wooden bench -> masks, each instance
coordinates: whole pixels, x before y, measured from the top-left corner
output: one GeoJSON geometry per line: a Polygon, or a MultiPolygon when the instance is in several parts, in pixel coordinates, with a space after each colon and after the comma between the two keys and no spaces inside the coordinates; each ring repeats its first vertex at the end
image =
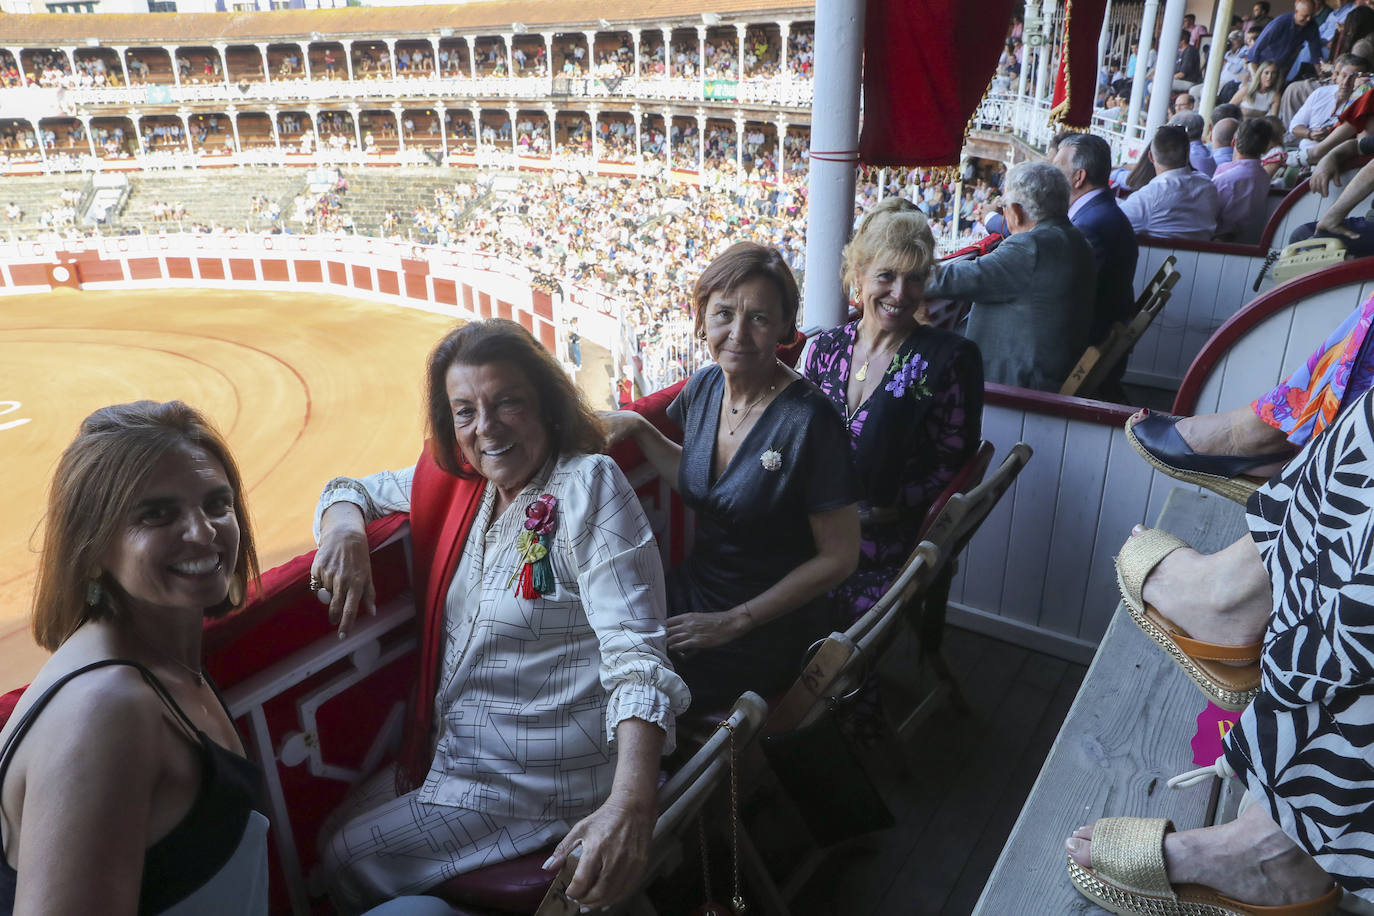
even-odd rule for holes
{"type": "MultiPolygon", "coordinates": [[[[1085,679],[973,913],[988,916],[1025,912],[1026,901],[1034,900],[1036,913],[1100,913],[1076,892],[1066,875],[1064,841],[1074,829],[1105,816],[1168,817],[1180,830],[1204,826],[1233,818],[1241,794],[1237,780],[1225,787],[1217,777],[1185,790],[1170,790],[1165,783],[1172,776],[1196,768],[1191,742],[1197,730],[1197,716],[1208,704],[1196,687],[1119,608],[1108,628],[1085,679]]],[[[1206,553],[1218,551],[1246,533],[1243,507],[1219,497],[1177,488],[1169,495],[1157,524],[1206,553]]]]}

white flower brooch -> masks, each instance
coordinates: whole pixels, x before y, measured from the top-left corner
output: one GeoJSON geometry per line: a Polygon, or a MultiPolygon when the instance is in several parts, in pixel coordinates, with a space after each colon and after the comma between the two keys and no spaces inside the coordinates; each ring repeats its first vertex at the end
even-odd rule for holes
{"type": "Polygon", "coordinates": [[[760,457],[760,463],[764,469],[771,472],[779,470],[782,464],[782,458],[781,454],[778,450],[770,448],[762,453],[760,457]]]}

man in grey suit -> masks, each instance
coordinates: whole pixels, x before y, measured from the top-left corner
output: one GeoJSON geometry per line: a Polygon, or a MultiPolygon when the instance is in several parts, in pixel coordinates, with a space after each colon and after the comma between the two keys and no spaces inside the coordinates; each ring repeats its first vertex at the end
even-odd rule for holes
{"type": "Polygon", "coordinates": [[[1004,214],[1012,234],[987,256],[939,265],[925,291],[928,297],[973,301],[965,334],[982,350],[986,381],[1057,392],[1088,345],[1096,285],[1096,264],[1089,244],[1067,218],[1070,191],[1066,177],[1052,163],[1041,161],[1020,163],[1008,172],[1004,189],[1004,214]]]}

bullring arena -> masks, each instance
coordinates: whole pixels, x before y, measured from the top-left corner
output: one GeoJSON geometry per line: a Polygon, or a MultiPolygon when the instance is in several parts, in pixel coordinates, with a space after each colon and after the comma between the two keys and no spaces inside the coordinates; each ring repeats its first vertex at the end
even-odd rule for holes
{"type": "MultiPolygon", "coordinates": [[[[53,292],[5,297],[0,338],[0,472],[6,482],[0,508],[5,521],[0,550],[0,691],[28,682],[45,656],[28,633],[27,615],[38,559],[38,532],[54,463],[84,417],[99,406],[143,398],[182,399],[204,410],[226,434],[246,480],[262,566],[269,569],[310,548],[313,503],[322,483],[335,474],[355,475],[413,464],[424,429],[421,401],[424,358],[435,341],[455,323],[454,315],[333,295],[218,289],[87,291],[60,288],[53,292]]],[[[608,405],[609,363],[602,348],[587,343],[580,377],[594,403],[608,405]]]]}

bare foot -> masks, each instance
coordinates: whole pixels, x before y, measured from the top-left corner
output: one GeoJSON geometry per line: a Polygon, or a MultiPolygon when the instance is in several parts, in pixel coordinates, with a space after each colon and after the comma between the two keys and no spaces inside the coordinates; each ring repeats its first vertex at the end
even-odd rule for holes
{"type": "MultiPolygon", "coordinates": [[[[1170,553],[1152,570],[1144,582],[1142,596],[1147,603],[1193,638],[1220,645],[1240,646],[1260,642],[1273,607],[1269,576],[1250,537],[1244,536],[1218,553],[1205,555],[1191,548],[1181,548],[1170,553]]],[[[1144,526],[1136,526],[1133,536],[1145,530],[1144,526]]]]}
{"type": "MultiPolygon", "coordinates": [[[[1199,454],[1224,455],[1252,455],[1256,457],[1275,454],[1291,455],[1295,450],[1282,431],[1260,420],[1249,405],[1223,413],[1180,418],[1176,429],[1187,445],[1199,454]]],[[[1271,464],[1254,468],[1248,473],[1257,477],[1268,477],[1280,470],[1287,461],[1286,457],[1271,464]]]]}
{"type": "MultiPolygon", "coordinates": [[[[1200,884],[1242,902],[1264,906],[1278,906],[1304,902],[1320,896],[1332,888],[1333,880],[1313,859],[1286,835],[1260,806],[1254,805],[1235,820],[1218,826],[1170,833],[1164,837],[1164,854],[1166,873],[1171,884],[1200,884]]],[[[1078,828],[1066,841],[1066,849],[1079,865],[1090,869],[1092,825],[1078,828]]]]}

